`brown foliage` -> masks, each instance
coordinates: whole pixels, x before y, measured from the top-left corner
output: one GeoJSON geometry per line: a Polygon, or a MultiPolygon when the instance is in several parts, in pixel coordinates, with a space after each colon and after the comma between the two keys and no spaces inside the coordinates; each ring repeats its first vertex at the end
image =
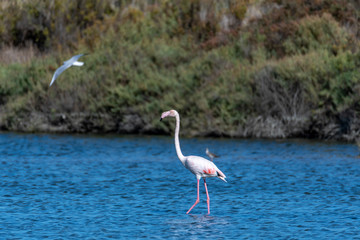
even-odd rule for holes
{"type": "MultiPolygon", "coordinates": [[[[280,58],[286,55],[286,51],[284,45],[282,44],[285,40],[293,35],[297,29],[297,23],[300,19],[310,15],[322,16],[325,13],[332,15],[338,22],[352,30],[355,37],[360,38],[359,22],[360,20],[357,16],[356,7],[357,3],[355,1],[337,0],[319,0],[315,1],[309,0],[271,0],[268,1],[281,6],[272,10],[272,11],[260,18],[253,20],[252,26],[248,30],[254,33],[257,31],[265,36],[265,46],[268,51],[273,53],[276,57],[280,58]]],[[[256,42],[256,38],[251,40],[256,42]]]]}

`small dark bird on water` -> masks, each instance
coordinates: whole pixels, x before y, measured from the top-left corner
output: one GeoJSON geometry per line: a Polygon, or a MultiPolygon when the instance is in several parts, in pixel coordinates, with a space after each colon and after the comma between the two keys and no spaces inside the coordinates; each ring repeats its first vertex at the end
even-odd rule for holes
{"type": "Polygon", "coordinates": [[[208,148],[206,148],[206,153],[210,158],[212,162],[214,158],[218,158],[219,156],[215,154],[210,152],[208,148]]]}

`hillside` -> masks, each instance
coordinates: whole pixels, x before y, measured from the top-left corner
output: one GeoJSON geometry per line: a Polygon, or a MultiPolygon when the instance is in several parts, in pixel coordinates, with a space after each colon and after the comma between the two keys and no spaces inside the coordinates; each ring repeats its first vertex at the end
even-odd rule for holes
{"type": "Polygon", "coordinates": [[[0,126],[1,130],[32,132],[102,132],[157,134],[168,134],[173,132],[173,123],[159,123],[161,112],[174,108],[180,113],[182,122],[181,134],[189,136],[212,136],[286,138],[297,137],[354,141],[360,130],[360,81],[359,22],[360,6],[357,1],[329,0],[306,1],[302,0],[227,1],[201,0],[170,1],[166,0],[148,1],[85,0],[77,1],[65,0],[39,1],[5,1],[1,3],[0,45],[2,49],[0,55],[0,126]],[[50,89],[48,86],[55,69],[72,56],[81,53],[89,53],[80,59],[86,63],[83,67],[73,67],[62,74],[50,89]]]}

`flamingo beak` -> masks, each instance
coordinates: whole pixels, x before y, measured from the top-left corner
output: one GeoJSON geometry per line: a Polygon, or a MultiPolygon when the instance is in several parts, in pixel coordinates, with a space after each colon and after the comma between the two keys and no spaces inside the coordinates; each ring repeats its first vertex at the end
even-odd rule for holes
{"type": "Polygon", "coordinates": [[[161,122],[163,118],[160,118],[160,120],[161,122]]]}

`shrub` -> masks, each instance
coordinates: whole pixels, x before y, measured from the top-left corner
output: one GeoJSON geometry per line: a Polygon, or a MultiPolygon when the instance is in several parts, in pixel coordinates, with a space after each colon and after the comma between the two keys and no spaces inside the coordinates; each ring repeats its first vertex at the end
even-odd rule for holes
{"type": "MultiPolygon", "coordinates": [[[[234,0],[222,2],[212,0],[160,1],[117,1],[107,0],[58,1],[44,2],[18,1],[6,6],[9,11],[0,12],[0,18],[7,24],[0,27],[2,47],[35,46],[34,54],[24,61],[3,62],[0,66],[0,102],[3,110],[0,125],[4,129],[35,130],[43,121],[65,131],[109,131],[151,133],[173,132],[173,125],[159,124],[158,117],[162,111],[174,108],[181,112],[183,133],[189,135],[282,137],[301,136],[315,132],[320,136],[325,136],[319,129],[340,129],[330,127],[346,113],[358,113],[359,75],[358,70],[360,63],[358,43],[355,33],[347,26],[358,11],[345,6],[340,8],[341,1],[330,0],[318,1],[246,1],[234,0]],[[65,71],[51,88],[47,87],[56,68],[73,55],[82,52],[91,53],[81,58],[85,66],[65,71]],[[262,16],[242,24],[250,3],[252,9],[265,5],[262,16]],[[22,124],[30,121],[35,118],[34,124],[22,124]],[[67,127],[59,128],[62,123],[67,127]],[[32,43],[27,45],[24,39],[32,43]]],[[[346,128],[356,132],[357,126],[346,128]]]]}

